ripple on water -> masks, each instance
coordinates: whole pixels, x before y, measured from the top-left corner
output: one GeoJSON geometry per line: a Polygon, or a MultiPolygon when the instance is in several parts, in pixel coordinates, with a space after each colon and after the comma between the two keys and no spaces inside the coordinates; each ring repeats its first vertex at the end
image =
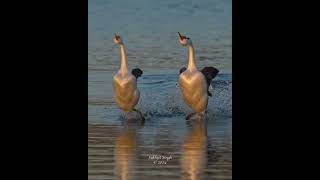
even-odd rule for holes
{"type": "Polygon", "coordinates": [[[232,47],[232,35],[231,0],[210,0],[190,1],[180,0],[174,3],[170,0],[152,1],[147,0],[131,1],[113,1],[95,0],[89,1],[88,18],[88,148],[88,180],[125,179],[148,180],[164,179],[171,180],[196,178],[194,179],[232,179],[232,84],[231,73],[232,47]],[[181,31],[192,38],[195,48],[198,67],[215,66],[222,72],[213,82],[213,97],[209,99],[208,110],[208,119],[206,123],[194,121],[186,121],[185,117],[190,111],[181,98],[178,82],[178,70],[187,63],[187,49],[180,46],[177,40],[177,31],[181,31]],[[137,84],[141,92],[141,97],[137,108],[145,113],[146,119],[145,123],[133,122],[129,123],[121,118],[121,112],[113,101],[112,76],[118,69],[120,60],[119,49],[112,41],[114,32],[119,33],[123,38],[126,45],[128,64],[130,68],[139,67],[145,72],[137,84]],[[166,165],[153,163],[149,158],[149,154],[159,154],[173,157],[166,165]]]}
{"type": "MultiPolygon", "coordinates": [[[[205,124],[201,121],[185,120],[185,117],[190,111],[182,101],[180,92],[177,82],[178,74],[166,73],[163,75],[151,75],[145,74],[139,81],[138,85],[141,92],[141,97],[138,107],[145,115],[146,119],[145,123],[133,122],[128,123],[125,119],[121,118],[121,112],[110,98],[112,97],[107,98],[102,91],[112,91],[110,84],[103,86],[95,90],[89,99],[88,150],[88,175],[89,179],[113,179],[127,176],[133,179],[187,179],[191,177],[196,177],[206,179],[231,179],[232,165],[232,146],[231,95],[232,85],[231,74],[219,74],[213,82],[213,97],[209,101],[209,107],[208,118],[205,124]],[[153,160],[148,159],[150,154],[158,154],[166,156],[172,156],[172,160],[168,161],[166,165],[162,164],[155,165],[153,160]]],[[[106,83],[110,81],[101,77],[113,77],[99,72],[90,83],[95,84],[101,84],[106,83]]]]}

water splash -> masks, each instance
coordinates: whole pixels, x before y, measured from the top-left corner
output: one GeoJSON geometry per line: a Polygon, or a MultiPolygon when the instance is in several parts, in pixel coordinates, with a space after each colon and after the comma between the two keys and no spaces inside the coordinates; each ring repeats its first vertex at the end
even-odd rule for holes
{"type": "MultiPolygon", "coordinates": [[[[168,74],[164,75],[147,75],[139,81],[141,93],[140,101],[138,107],[142,112],[144,112],[147,118],[150,117],[159,116],[161,117],[184,116],[191,112],[190,108],[188,108],[182,99],[180,90],[178,84],[177,85],[178,75],[176,74],[168,74]]],[[[221,74],[212,82],[213,90],[211,90],[213,96],[209,98],[208,109],[208,116],[232,116],[232,85],[231,74],[221,74]]]]}

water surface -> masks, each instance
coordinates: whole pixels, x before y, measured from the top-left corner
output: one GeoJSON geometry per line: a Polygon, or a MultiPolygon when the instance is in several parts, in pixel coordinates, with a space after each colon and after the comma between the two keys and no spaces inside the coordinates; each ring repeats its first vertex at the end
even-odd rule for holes
{"type": "Polygon", "coordinates": [[[90,0],[89,5],[88,79],[88,176],[89,180],[100,179],[135,179],[139,180],[160,179],[231,179],[232,163],[232,82],[231,4],[231,0],[201,0],[197,1],[183,0],[172,1],[168,0],[157,1],[147,0],[134,0],[130,1],[118,0],[90,0]],[[179,69],[187,64],[187,48],[181,47],[178,43],[178,31],[191,37],[195,48],[197,65],[201,68],[205,66],[216,66],[221,72],[213,82],[213,97],[209,99],[207,119],[195,119],[186,121],[185,116],[192,111],[182,101],[179,88],[177,84],[179,69]],[[128,122],[123,118],[112,97],[112,76],[118,70],[120,61],[120,50],[113,42],[113,35],[116,31],[123,37],[127,51],[129,68],[140,67],[144,72],[143,76],[139,78],[138,85],[141,95],[137,108],[145,114],[146,120],[143,124],[139,122],[128,122]],[[171,159],[154,161],[159,156],[171,159]]]}

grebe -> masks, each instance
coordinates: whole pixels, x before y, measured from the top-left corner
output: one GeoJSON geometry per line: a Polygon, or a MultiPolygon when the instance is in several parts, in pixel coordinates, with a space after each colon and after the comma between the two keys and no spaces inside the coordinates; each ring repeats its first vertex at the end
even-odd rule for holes
{"type": "Polygon", "coordinates": [[[188,119],[193,115],[198,114],[202,116],[205,115],[207,107],[208,101],[208,96],[213,96],[209,91],[209,87],[213,78],[220,72],[215,67],[206,67],[199,71],[196,65],[195,59],[195,55],[193,45],[191,39],[185,36],[182,36],[178,31],[179,37],[179,41],[182,46],[188,46],[189,50],[189,61],[187,69],[184,67],[180,69],[179,83],[185,103],[194,111],[185,118],[188,119]]]}
{"type": "Polygon", "coordinates": [[[120,46],[121,52],[121,63],[119,71],[114,75],[113,80],[114,97],[116,102],[120,109],[127,113],[129,112],[136,111],[140,114],[141,118],[144,119],[143,114],[139,111],[134,108],[138,102],[139,101],[140,93],[137,87],[137,80],[143,73],[142,69],[137,68],[133,69],[130,74],[127,65],[126,53],[124,45],[119,35],[115,34],[114,41],[114,42],[120,46]]]}

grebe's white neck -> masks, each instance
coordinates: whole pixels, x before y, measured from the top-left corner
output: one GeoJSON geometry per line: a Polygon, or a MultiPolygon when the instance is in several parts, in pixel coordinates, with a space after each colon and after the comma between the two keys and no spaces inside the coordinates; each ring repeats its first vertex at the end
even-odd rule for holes
{"type": "Polygon", "coordinates": [[[126,74],[128,73],[127,62],[126,57],[126,53],[125,49],[124,44],[120,44],[121,54],[121,65],[120,70],[122,74],[126,74]]]}
{"type": "Polygon", "coordinates": [[[189,60],[188,67],[187,69],[191,71],[197,70],[197,67],[195,61],[195,55],[193,45],[191,41],[192,40],[188,40],[190,41],[188,46],[189,48],[189,60]]]}

